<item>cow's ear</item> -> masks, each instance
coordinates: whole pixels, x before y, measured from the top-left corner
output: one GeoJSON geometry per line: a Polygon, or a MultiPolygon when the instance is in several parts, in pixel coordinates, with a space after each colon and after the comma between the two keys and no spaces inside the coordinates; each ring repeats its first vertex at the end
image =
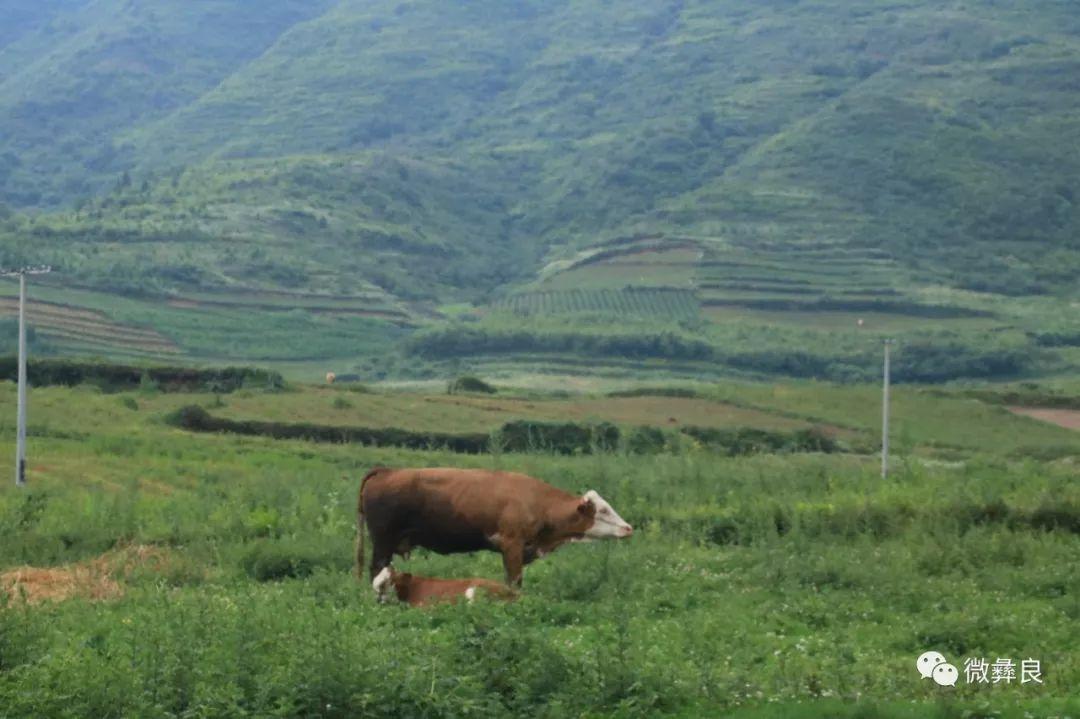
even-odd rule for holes
{"type": "Polygon", "coordinates": [[[583,498],[579,501],[578,508],[578,512],[587,516],[591,516],[595,514],[595,506],[591,499],[583,498]]]}

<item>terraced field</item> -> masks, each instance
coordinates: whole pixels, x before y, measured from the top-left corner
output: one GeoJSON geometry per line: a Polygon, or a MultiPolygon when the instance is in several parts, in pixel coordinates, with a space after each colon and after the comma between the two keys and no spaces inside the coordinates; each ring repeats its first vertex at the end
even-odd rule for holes
{"type": "Polygon", "coordinates": [[[579,289],[535,291],[512,295],[496,305],[498,309],[522,315],[561,314],[580,312],[596,312],[609,314],[684,319],[695,317],[700,313],[696,296],[689,290],[629,287],[624,289],[579,289]]]}
{"type": "Polygon", "coordinates": [[[204,307],[241,308],[265,311],[283,311],[298,309],[318,314],[384,319],[406,327],[415,324],[416,312],[386,293],[374,289],[368,292],[349,296],[280,292],[239,290],[231,293],[217,292],[185,293],[173,295],[167,302],[171,306],[189,309],[204,307]]]}
{"type": "MultiPolygon", "coordinates": [[[[179,359],[201,363],[331,361],[337,358],[357,358],[383,350],[404,327],[411,326],[418,315],[371,292],[351,297],[251,292],[193,294],[168,298],[121,296],[87,289],[64,287],[55,279],[51,283],[35,282],[28,289],[28,324],[48,343],[48,351],[65,356],[129,359],[179,359]]],[[[17,311],[17,285],[0,282],[0,314],[14,318],[17,311]]]]}
{"type": "MultiPolygon", "coordinates": [[[[928,307],[914,299],[912,288],[918,286],[910,271],[902,268],[886,253],[878,249],[853,247],[845,243],[818,242],[805,247],[764,243],[745,246],[720,238],[623,238],[600,244],[568,262],[550,264],[541,281],[529,286],[530,291],[511,296],[500,305],[519,311],[532,305],[560,308],[574,306],[574,293],[599,290],[618,291],[647,288],[692,293],[693,299],[671,312],[658,307],[652,314],[679,319],[688,304],[699,304],[711,319],[725,322],[733,314],[721,310],[732,309],[753,313],[766,312],[801,313],[802,323],[834,325],[832,313],[873,313],[881,317],[933,317],[943,319],[977,316],[978,312],[956,307],[928,307]]],[[[595,301],[594,305],[620,313],[626,310],[595,301]]],[[[767,314],[756,319],[771,320],[767,314]]]]}
{"type": "MultiPolygon", "coordinates": [[[[127,355],[153,357],[176,355],[181,354],[181,349],[172,341],[153,329],[120,323],[110,320],[103,312],[56,303],[28,299],[26,311],[28,322],[44,337],[55,341],[57,345],[76,351],[103,353],[122,352],[127,355]]],[[[0,317],[18,317],[18,299],[10,297],[0,297],[0,317]]]]}

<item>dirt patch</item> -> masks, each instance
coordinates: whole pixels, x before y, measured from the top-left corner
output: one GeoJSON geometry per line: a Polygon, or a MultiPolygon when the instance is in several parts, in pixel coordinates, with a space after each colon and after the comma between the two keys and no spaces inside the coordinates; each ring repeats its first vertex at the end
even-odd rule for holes
{"type": "Polygon", "coordinates": [[[1080,430],[1080,410],[1009,406],[1008,409],[1015,414],[1030,417],[1042,421],[1052,423],[1065,428],[1075,430],[1080,430]]]}
{"type": "Polygon", "coordinates": [[[148,545],[134,545],[110,551],[91,560],[58,567],[41,567],[23,566],[3,572],[0,576],[0,594],[8,594],[16,601],[24,601],[31,606],[45,602],[58,602],[77,597],[94,601],[100,601],[117,598],[123,595],[123,580],[136,568],[144,568],[150,571],[162,571],[168,561],[166,550],[148,545]]]}

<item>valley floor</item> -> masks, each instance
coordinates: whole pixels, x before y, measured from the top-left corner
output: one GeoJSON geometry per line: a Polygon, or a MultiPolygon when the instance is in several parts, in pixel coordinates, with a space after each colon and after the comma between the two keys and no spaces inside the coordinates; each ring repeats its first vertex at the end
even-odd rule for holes
{"type": "MultiPolygon", "coordinates": [[[[474,397],[300,386],[276,394],[245,390],[222,396],[45,388],[32,390],[29,487],[0,486],[0,716],[611,716],[858,717],[1075,716],[1080,664],[1074,629],[1080,619],[1080,498],[1075,480],[1080,434],[968,399],[897,390],[897,458],[889,481],[879,478],[877,457],[852,454],[765,454],[729,458],[689,446],[649,456],[609,452],[564,457],[540,452],[479,455],[187,433],[163,422],[170,409],[196,401],[213,412],[254,419],[335,417],[335,423],[484,424],[483,417],[531,410],[559,417],[563,408],[623,422],[658,420],[715,402],[715,412],[695,421],[801,423],[810,415],[860,434],[871,431],[876,389],[812,384],[702,387],[704,398],[474,397]],[[524,598],[509,606],[480,603],[418,611],[376,604],[370,587],[352,577],[355,501],[358,479],[374,464],[496,467],[527,472],[574,492],[598,489],[637,530],[630,540],[567,546],[527,568],[524,598]],[[946,688],[919,677],[914,660],[926,650],[940,651],[962,671],[966,658],[1038,659],[1044,683],[960,683],[946,688]]],[[[419,552],[398,567],[433,576],[500,576],[495,554],[441,556],[419,552]]],[[[0,384],[0,437],[13,437],[14,388],[0,384]]]]}

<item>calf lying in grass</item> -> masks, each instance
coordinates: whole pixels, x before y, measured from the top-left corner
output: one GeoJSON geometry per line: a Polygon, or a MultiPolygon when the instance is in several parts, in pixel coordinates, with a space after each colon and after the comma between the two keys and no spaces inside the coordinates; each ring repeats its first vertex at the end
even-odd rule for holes
{"type": "Polygon", "coordinates": [[[381,570],[372,583],[380,602],[386,601],[391,587],[399,600],[415,607],[426,606],[440,602],[456,602],[464,598],[470,602],[481,592],[491,597],[510,602],[518,597],[517,593],[498,582],[481,578],[457,579],[444,579],[418,576],[408,573],[398,572],[388,565],[381,570]]]}

